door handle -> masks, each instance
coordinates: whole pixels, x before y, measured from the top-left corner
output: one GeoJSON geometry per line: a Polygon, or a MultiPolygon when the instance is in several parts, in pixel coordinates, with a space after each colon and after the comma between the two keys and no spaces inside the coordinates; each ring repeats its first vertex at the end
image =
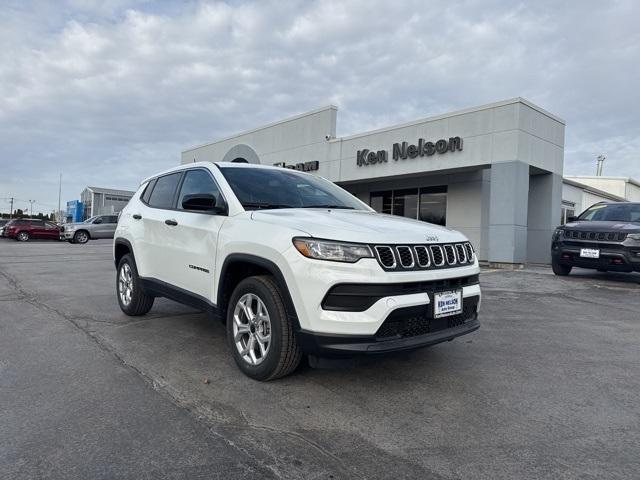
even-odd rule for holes
{"type": "Polygon", "coordinates": [[[134,214],[133,213],[132,218],[138,220],[142,219],[142,216],[139,214],[134,214]]]}
{"type": "Polygon", "coordinates": [[[165,219],[165,224],[166,224],[170,226],[177,226],[178,224],[179,223],[175,220],[171,219],[167,219],[166,221],[165,219]]]}

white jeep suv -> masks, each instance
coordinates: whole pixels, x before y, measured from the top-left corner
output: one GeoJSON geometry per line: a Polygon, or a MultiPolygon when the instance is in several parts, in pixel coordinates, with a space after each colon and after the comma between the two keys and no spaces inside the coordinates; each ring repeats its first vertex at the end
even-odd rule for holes
{"type": "Polygon", "coordinates": [[[117,297],[122,311],[129,315],[143,315],[151,309],[155,297],[165,297],[212,312],[225,323],[228,340],[236,363],[245,374],[260,381],[274,379],[292,373],[305,353],[315,360],[325,356],[340,357],[415,348],[446,341],[479,329],[478,312],[480,304],[479,267],[472,245],[461,233],[420,221],[377,213],[340,187],[318,176],[284,168],[235,163],[201,163],[176,167],[146,179],[121,214],[114,239],[114,257],[117,270],[117,297]]]}

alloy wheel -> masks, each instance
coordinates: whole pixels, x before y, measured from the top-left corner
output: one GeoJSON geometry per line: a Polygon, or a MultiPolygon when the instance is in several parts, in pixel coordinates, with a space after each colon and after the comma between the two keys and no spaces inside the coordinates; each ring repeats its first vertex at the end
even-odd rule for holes
{"type": "Polygon", "coordinates": [[[122,304],[126,306],[130,304],[133,292],[133,283],[132,272],[128,263],[124,263],[120,270],[120,274],[118,280],[118,291],[122,304]]]}
{"type": "Polygon", "coordinates": [[[234,343],[242,359],[250,365],[258,365],[264,361],[268,353],[271,342],[271,321],[266,307],[263,301],[256,295],[252,293],[247,293],[240,298],[236,304],[233,315],[233,335],[234,343]]]}

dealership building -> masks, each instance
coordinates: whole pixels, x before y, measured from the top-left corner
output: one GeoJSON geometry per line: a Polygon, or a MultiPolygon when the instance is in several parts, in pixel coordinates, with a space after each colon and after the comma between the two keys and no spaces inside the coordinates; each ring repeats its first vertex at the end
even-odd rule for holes
{"type": "Polygon", "coordinates": [[[599,200],[620,198],[597,187],[563,179],[565,121],[522,98],[515,98],[344,137],[336,137],[337,107],[329,106],[183,151],[180,162],[209,161],[235,161],[286,167],[316,173],[338,184],[378,211],[441,224],[465,233],[475,246],[480,260],[496,264],[549,263],[550,237],[555,227],[571,213],[580,212],[584,199],[571,190],[589,191],[599,200]],[[572,200],[563,201],[563,190],[572,192],[572,200]]]}

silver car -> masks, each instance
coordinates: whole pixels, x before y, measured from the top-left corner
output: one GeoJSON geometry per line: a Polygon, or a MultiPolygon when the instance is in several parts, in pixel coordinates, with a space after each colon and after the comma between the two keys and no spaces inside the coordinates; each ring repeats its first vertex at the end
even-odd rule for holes
{"type": "Polygon", "coordinates": [[[81,223],[75,223],[65,224],[63,234],[65,239],[72,243],[79,243],[83,244],[92,239],[113,238],[117,225],[118,215],[111,214],[109,215],[101,215],[93,216],[81,223]]]}

